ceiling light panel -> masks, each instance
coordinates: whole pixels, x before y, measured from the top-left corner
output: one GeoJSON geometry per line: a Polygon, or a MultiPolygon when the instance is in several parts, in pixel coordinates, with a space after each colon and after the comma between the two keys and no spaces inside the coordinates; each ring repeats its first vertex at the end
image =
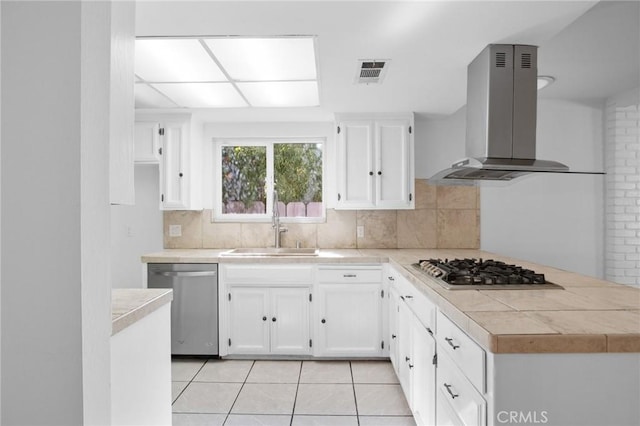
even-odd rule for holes
{"type": "Polygon", "coordinates": [[[207,39],[206,43],[232,79],[242,81],[272,81],[295,80],[315,80],[317,76],[315,56],[314,41],[313,37],[276,37],[274,38],[229,38],[207,39]]]}
{"type": "Polygon", "coordinates": [[[310,107],[319,105],[318,90],[317,82],[313,81],[298,81],[296,82],[261,82],[237,83],[238,88],[244,95],[253,107],[310,107]]]}
{"type": "Polygon", "coordinates": [[[208,108],[245,107],[248,105],[231,83],[164,83],[160,84],[151,85],[183,107],[192,108],[208,108]]]}
{"type": "Polygon", "coordinates": [[[158,91],[144,83],[139,83],[134,85],[135,103],[135,108],[175,108],[177,105],[158,91]]]}
{"type": "Polygon", "coordinates": [[[226,77],[209,55],[198,39],[172,39],[153,38],[149,39],[137,39],[135,45],[135,74],[147,82],[214,82],[227,81],[226,77]]]}

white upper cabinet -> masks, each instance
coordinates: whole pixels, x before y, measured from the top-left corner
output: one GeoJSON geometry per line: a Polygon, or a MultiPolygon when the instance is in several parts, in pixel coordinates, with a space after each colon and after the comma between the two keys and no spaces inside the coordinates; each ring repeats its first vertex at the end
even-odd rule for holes
{"type": "Polygon", "coordinates": [[[135,163],[144,164],[158,164],[160,157],[160,137],[159,132],[160,126],[158,122],[136,122],[135,126],[134,145],[134,157],[135,163]]]}
{"type": "Polygon", "coordinates": [[[338,173],[337,182],[337,209],[414,209],[413,124],[413,114],[406,114],[399,116],[379,116],[371,117],[351,115],[337,115],[337,149],[336,156],[338,173]]]}
{"type": "Polygon", "coordinates": [[[189,115],[141,115],[137,117],[135,133],[135,155],[136,163],[158,163],[160,167],[160,209],[165,210],[196,210],[201,208],[202,194],[201,172],[202,168],[201,141],[202,124],[193,122],[189,115]]]}
{"type": "Polygon", "coordinates": [[[164,123],[161,129],[162,139],[161,183],[161,202],[164,209],[187,209],[190,202],[189,184],[190,180],[190,173],[188,161],[188,150],[189,128],[187,122],[173,121],[169,121],[164,123]]]}

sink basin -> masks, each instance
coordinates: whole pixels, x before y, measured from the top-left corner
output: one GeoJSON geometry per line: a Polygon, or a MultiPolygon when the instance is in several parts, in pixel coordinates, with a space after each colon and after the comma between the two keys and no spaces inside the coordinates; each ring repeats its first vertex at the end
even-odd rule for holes
{"type": "Polygon", "coordinates": [[[261,256],[318,256],[319,250],[315,248],[238,248],[219,254],[222,256],[252,256],[256,257],[261,256]]]}

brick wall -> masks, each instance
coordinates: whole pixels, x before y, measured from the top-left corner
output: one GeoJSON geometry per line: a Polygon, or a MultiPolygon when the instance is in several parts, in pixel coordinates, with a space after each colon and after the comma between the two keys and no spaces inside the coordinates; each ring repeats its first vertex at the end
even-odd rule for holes
{"type": "Polygon", "coordinates": [[[605,269],[606,279],[617,283],[640,286],[640,108],[639,91],[635,90],[606,100],[606,119],[605,168],[606,173],[605,234],[605,269]]]}

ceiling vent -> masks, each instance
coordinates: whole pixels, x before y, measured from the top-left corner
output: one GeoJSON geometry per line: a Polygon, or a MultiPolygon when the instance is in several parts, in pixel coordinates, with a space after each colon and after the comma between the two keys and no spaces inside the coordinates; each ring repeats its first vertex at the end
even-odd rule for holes
{"type": "Polygon", "coordinates": [[[369,59],[365,60],[358,60],[355,83],[360,84],[378,84],[382,83],[387,71],[389,64],[389,60],[384,60],[369,59]]]}

